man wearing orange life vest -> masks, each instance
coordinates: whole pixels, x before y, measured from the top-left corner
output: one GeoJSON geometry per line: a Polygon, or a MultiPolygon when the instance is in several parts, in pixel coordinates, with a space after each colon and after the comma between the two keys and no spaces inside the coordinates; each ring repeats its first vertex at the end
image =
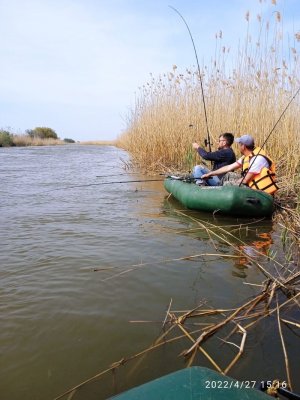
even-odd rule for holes
{"type": "Polygon", "coordinates": [[[266,154],[263,150],[256,146],[255,148],[253,136],[246,134],[235,140],[239,145],[242,156],[238,161],[229,165],[210,172],[202,176],[202,179],[206,179],[212,176],[226,173],[242,167],[242,176],[237,183],[238,185],[242,184],[256,190],[261,190],[273,195],[278,190],[278,186],[276,185],[275,168],[275,164],[266,154]]]}

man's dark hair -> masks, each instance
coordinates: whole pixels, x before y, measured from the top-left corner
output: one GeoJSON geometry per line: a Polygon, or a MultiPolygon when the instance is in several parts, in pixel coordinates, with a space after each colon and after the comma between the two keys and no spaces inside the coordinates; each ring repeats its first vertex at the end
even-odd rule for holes
{"type": "Polygon", "coordinates": [[[234,140],[234,135],[231,133],[227,133],[227,132],[222,134],[218,137],[222,137],[221,136],[226,140],[228,146],[231,146],[233,144],[234,140]]]}

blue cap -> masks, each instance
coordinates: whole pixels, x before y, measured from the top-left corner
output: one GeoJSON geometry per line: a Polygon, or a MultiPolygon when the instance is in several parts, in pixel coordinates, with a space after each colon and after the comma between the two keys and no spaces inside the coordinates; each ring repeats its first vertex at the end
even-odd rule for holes
{"type": "Polygon", "coordinates": [[[250,135],[247,134],[240,137],[241,138],[236,138],[235,141],[236,142],[244,145],[248,147],[254,146],[254,138],[250,135]]]}

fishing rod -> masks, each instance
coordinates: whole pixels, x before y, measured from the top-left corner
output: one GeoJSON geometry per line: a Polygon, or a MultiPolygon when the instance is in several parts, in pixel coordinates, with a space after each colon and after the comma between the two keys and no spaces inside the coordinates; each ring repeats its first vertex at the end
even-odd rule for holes
{"type": "MultiPolygon", "coordinates": [[[[260,153],[262,149],[265,145],[271,135],[277,126],[283,116],[289,107],[300,91],[300,87],[299,87],[295,94],[294,94],[281,114],[277,120],[273,127],[264,141],[258,152],[255,156],[253,160],[249,165],[249,169],[254,164],[255,160],[260,153]]],[[[243,183],[244,179],[246,175],[245,175],[239,185],[240,187],[243,183]]]]}
{"type": "MultiPolygon", "coordinates": [[[[144,175],[140,172],[133,172],[131,173],[124,173],[114,174],[108,175],[96,176],[96,178],[105,178],[116,177],[132,175],[144,175]]],[[[168,177],[169,175],[165,173],[155,173],[157,174],[152,174],[152,176],[163,176],[168,177]]]]}
{"type": "MultiPolygon", "coordinates": [[[[134,180],[122,181],[104,182],[93,184],[90,185],[99,185],[114,184],[131,183],[135,183],[152,182],[161,182],[164,180],[162,179],[149,179],[145,180],[134,180]]],[[[77,187],[79,186],[74,186],[77,187]]],[[[87,186],[89,186],[88,184],[87,186]]]]}
{"type": "Polygon", "coordinates": [[[65,187],[56,188],[49,190],[42,191],[37,193],[38,195],[41,194],[48,193],[59,190],[65,190],[74,188],[78,188],[96,186],[115,184],[134,183],[158,182],[162,182],[166,179],[165,178],[169,178],[175,180],[189,181],[198,179],[198,178],[179,176],[163,174],[158,174],[165,177],[164,179],[146,179],[136,180],[116,181],[102,182],[78,185],[74,185],[65,187]]]}
{"type": "Polygon", "coordinates": [[[281,119],[285,113],[292,102],[296,97],[298,94],[300,90],[300,86],[298,89],[287,105],[283,111],[275,124],[265,140],[262,145],[260,149],[261,150],[264,146],[272,133],[275,129],[281,119]]]}
{"type": "MultiPolygon", "coordinates": [[[[74,185],[65,187],[61,187],[43,191],[35,193],[35,195],[41,195],[54,192],[55,191],[71,189],[76,188],[81,188],[86,187],[97,186],[113,184],[134,183],[158,182],[163,182],[165,179],[148,179],[146,180],[132,180],[120,181],[106,182],[94,183],[78,185],[74,185]]],[[[167,176],[168,177],[172,179],[183,180],[184,180],[184,178],[173,176],[168,175],[164,175],[166,179],[167,176]]],[[[24,193],[19,195],[24,196],[24,193]]],[[[162,175],[164,174],[159,174],[162,175]]]]}
{"type": "Polygon", "coordinates": [[[174,7],[169,5],[169,7],[175,11],[181,18],[186,26],[190,36],[193,46],[197,64],[198,69],[198,73],[200,80],[200,84],[201,88],[202,98],[204,109],[205,118],[207,134],[207,139],[205,139],[205,146],[207,146],[208,144],[209,152],[213,151],[211,149],[211,142],[208,124],[208,120],[207,116],[206,105],[204,95],[203,85],[200,68],[199,64],[198,57],[194,41],[189,27],[186,21],[179,11],[175,8],[174,7]]]}

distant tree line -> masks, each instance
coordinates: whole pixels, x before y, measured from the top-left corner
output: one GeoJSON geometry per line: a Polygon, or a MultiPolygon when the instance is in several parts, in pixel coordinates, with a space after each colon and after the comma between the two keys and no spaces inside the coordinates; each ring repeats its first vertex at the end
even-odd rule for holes
{"type": "MultiPolygon", "coordinates": [[[[28,137],[32,139],[52,139],[59,140],[59,138],[57,134],[52,128],[46,127],[37,127],[33,129],[28,129],[25,131],[25,135],[21,135],[23,137],[28,137]]],[[[16,145],[14,140],[17,136],[21,136],[13,133],[6,129],[0,129],[0,147],[5,147],[14,146],[16,145]]],[[[65,137],[64,142],[69,143],[75,143],[74,139],[66,138],[65,137]]]]}
{"type": "Polygon", "coordinates": [[[5,147],[12,146],[14,145],[12,136],[10,132],[6,130],[1,129],[0,132],[0,147],[5,147]]]}
{"type": "Polygon", "coordinates": [[[37,127],[34,129],[27,129],[25,132],[32,138],[50,139],[50,138],[54,139],[58,139],[57,133],[52,129],[47,127],[37,127]]]}
{"type": "Polygon", "coordinates": [[[69,143],[75,143],[75,140],[74,140],[70,138],[66,138],[65,137],[64,142],[69,143]]]}

